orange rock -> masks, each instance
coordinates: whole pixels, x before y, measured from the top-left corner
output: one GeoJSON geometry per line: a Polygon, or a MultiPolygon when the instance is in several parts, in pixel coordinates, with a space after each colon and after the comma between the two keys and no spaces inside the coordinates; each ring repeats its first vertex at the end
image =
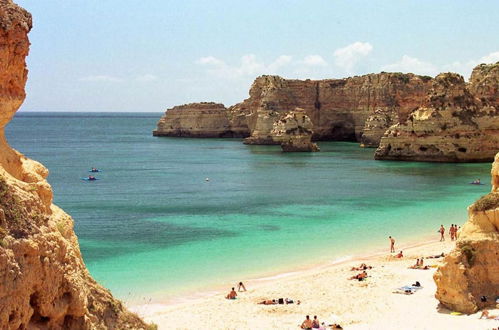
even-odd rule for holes
{"type": "Polygon", "coordinates": [[[130,312],[104,288],[92,279],[82,259],[77,238],[73,230],[73,220],[63,210],[52,204],[52,190],[46,179],[49,171],[41,164],[25,157],[9,147],[5,138],[4,129],[26,97],[24,89],[27,77],[25,61],[29,48],[29,41],[27,35],[31,28],[31,15],[10,0],[0,0],[0,329],[146,329],[147,325],[138,317],[130,312]]]}
{"type": "Polygon", "coordinates": [[[436,298],[446,307],[454,311],[465,313],[473,313],[482,308],[495,306],[495,302],[499,294],[499,193],[497,192],[499,179],[499,152],[495,158],[491,173],[493,186],[492,191],[489,195],[483,197],[468,208],[469,219],[463,226],[458,234],[458,239],[455,249],[446,257],[434,276],[437,287],[436,298]],[[486,296],[486,301],[481,300],[482,296],[486,296]]]}

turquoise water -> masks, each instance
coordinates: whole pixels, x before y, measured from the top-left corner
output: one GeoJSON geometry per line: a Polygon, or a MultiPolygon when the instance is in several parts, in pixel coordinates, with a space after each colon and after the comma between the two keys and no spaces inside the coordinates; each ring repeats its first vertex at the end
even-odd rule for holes
{"type": "Polygon", "coordinates": [[[362,149],[355,143],[320,143],[321,153],[283,154],[278,146],[247,146],[237,139],[207,139],[155,138],[150,134],[161,114],[19,113],[8,126],[6,132],[10,145],[42,163],[50,170],[49,181],[52,185],[56,203],[73,216],[84,259],[92,275],[119,297],[128,301],[160,301],[180,294],[222,285],[229,286],[234,282],[330,261],[343,256],[359,253],[367,247],[385,247],[388,235],[395,236],[400,244],[416,236],[436,234],[439,224],[461,223],[466,220],[466,206],[490,190],[489,179],[490,164],[439,164],[372,161],[374,149],[362,149]],[[80,180],[91,166],[103,169],[95,183],[80,180]],[[487,185],[477,186],[466,184],[479,176],[487,185]]]}

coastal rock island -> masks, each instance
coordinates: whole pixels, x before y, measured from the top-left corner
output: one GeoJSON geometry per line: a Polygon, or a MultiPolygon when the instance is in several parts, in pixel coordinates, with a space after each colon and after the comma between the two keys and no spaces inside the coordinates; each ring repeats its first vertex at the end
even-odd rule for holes
{"type": "Polygon", "coordinates": [[[169,109],[160,120],[154,136],[225,137],[246,137],[246,144],[279,144],[279,138],[271,134],[274,124],[282,115],[300,107],[312,121],[313,141],[355,141],[366,147],[377,148],[374,159],[446,162],[490,162],[497,151],[499,132],[498,92],[499,68],[498,63],[478,66],[474,69],[468,84],[459,74],[447,73],[441,74],[434,78],[412,74],[392,73],[385,72],[341,79],[311,80],[298,80],[266,75],[256,78],[249,91],[249,99],[227,108],[220,104],[199,116],[199,107],[206,107],[207,102],[169,109]],[[199,121],[186,123],[184,118],[195,118],[199,121]]]}
{"type": "Polygon", "coordinates": [[[497,297],[499,293],[499,152],[495,157],[491,173],[492,177],[492,191],[478,200],[468,208],[469,219],[460,230],[455,249],[445,258],[443,264],[433,276],[437,286],[436,298],[446,307],[454,311],[470,314],[482,308],[495,306],[497,297]]]}
{"type": "Polygon", "coordinates": [[[25,61],[30,45],[27,35],[32,26],[32,17],[28,12],[14,4],[11,0],[0,0],[0,191],[0,329],[146,329],[150,328],[138,316],[126,310],[122,303],[114,298],[109,291],[98,284],[90,275],[83,261],[71,217],[52,203],[52,189],[45,179],[49,172],[43,165],[24,156],[9,146],[4,135],[4,127],[12,118],[24,100],[27,71],[25,61]]]}

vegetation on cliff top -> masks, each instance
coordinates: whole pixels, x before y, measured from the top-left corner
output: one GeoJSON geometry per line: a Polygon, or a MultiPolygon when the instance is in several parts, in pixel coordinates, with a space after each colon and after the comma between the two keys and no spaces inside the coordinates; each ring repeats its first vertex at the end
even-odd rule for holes
{"type": "Polygon", "coordinates": [[[499,193],[490,193],[484,196],[483,196],[472,205],[471,208],[472,211],[485,211],[497,208],[499,208],[499,193]]]}

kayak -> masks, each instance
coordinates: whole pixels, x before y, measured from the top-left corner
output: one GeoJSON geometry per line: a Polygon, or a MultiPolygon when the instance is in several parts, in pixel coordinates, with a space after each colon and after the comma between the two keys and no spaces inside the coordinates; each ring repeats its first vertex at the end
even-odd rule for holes
{"type": "Polygon", "coordinates": [[[87,172],[92,173],[102,172],[102,170],[90,170],[87,172]]]}
{"type": "Polygon", "coordinates": [[[468,184],[479,185],[484,185],[484,183],[481,183],[471,182],[468,184]]]}
{"type": "Polygon", "coordinates": [[[86,178],[81,178],[81,180],[90,181],[95,181],[100,179],[97,178],[92,178],[94,179],[86,178]]]}

